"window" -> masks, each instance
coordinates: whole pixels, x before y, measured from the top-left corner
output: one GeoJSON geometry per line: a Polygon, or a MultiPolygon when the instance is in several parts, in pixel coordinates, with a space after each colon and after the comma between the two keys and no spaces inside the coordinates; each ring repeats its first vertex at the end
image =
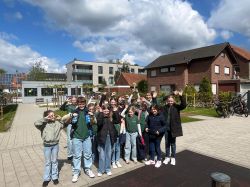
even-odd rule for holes
{"type": "Polygon", "coordinates": [[[163,68],[161,68],[160,71],[162,73],[169,72],[169,68],[167,67],[163,68]]]}
{"type": "Polygon", "coordinates": [[[114,72],[113,71],[113,67],[109,67],[109,74],[113,74],[114,72]]]}
{"type": "Polygon", "coordinates": [[[103,74],[103,67],[102,66],[98,66],[98,74],[103,74]]]}
{"type": "Polygon", "coordinates": [[[24,96],[37,96],[37,88],[24,88],[24,96]]]}
{"type": "Polygon", "coordinates": [[[71,95],[80,95],[81,93],[81,88],[75,87],[76,88],[71,88],[71,95]]]}
{"type": "Polygon", "coordinates": [[[171,72],[175,72],[176,70],[175,66],[171,66],[173,67],[170,67],[169,71],[171,72]]]}
{"type": "Polygon", "coordinates": [[[57,92],[63,92],[63,95],[67,95],[68,93],[68,89],[66,88],[57,88],[57,92]]]}
{"type": "Polygon", "coordinates": [[[99,76],[98,79],[98,84],[103,84],[104,80],[105,79],[101,76],[99,76]]]}
{"type": "Polygon", "coordinates": [[[138,73],[144,73],[146,71],[143,69],[138,69],[138,73]]]}
{"type": "Polygon", "coordinates": [[[156,91],[156,86],[151,86],[150,91],[156,91]]]}
{"type": "Polygon", "coordinates": [[[151,77],[156,76],[156,70],[151,70],[151,77]]]}
{"type": "Polygon", "coordinates": [[[42,96],[52,96],[53,94],[53,88],[41,88],[41,92],[42,96]]]}
{"type": "Polygon", "coordinates": [[[220,66],[219,65],[215,65],[215,73],[218,74],[220,73],[220,66]]]}
{"type": "Polygon", "coordinates": [[[221,57],[225,58],[225,53],[222,52],[220,55],[221,57]]]}
{"type": "Polygon", "coordinates": [[[195,90],[198,92],[199,92],[199,85],[195,84],[197,85],[194,85],[195,90]]]}
{"type": "Polygon", "coordinates": [[[224,73],[225,75],[229,75],[230,73],[230,68],[228,67],[224,67],[224,73]]]}
{"type": "Polygon", "coordinates": [[[114,84],[114,77],[109,77],[109,84],[114,84]]]}
{"type": "Polygon", "coordinates": [[[216,84],[212,84],[212,92],[215,96],[217,92],[217,85],[216,84]]]}
{"type": "Polygon", "coordinates": [[[132,67],[131,69],[131,73],[134,73],[135,71],[132,67]]]}
{"type": "Polygon", "coordinates": [[[160,91],[164,92],[165,94],[169,94],[173,91],[175,90],[175,85],[160,85],[160,91]]]}

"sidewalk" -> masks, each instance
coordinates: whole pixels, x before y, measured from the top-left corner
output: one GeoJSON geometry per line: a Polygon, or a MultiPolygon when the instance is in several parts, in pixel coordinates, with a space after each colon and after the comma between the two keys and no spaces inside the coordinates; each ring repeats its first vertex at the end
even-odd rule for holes
{"type": "MultiPolygon", "coordinates": [[[[34,126],[34,122],[38,119],[42,117],[43,112],[47,108],[39,108],[38,106],[31,104],[19,104],[18,108],[12,127],[9,132],[0,133],[0,183],[2,187],[17,186],[23,186],[27,187],[32,186],[41,186],[42,182],[43,168],[44,161],[43,154],[43,147],[39,131],[34,126]]],[[[183,124],[183,128],[184,136],[177,138],[177,152],[187,149],[202,154],[238,165],[243,166],[250,169],[250,118],[240,117],[233,117],[227,118],[211,118],[207,117],[202,121],[187,123],[183,124]]],[[[72,177],[71,164],[67,160],[66,136],[63,130],[60,142],[59,160],[60,182],[58,186],[88,186],[109,178],[111,178],[105,175],[91,179],[82,172],[78,182],[74,184],[71,181],[72,177]]],[[[113,177],[137,168],[145,165],[140,163],[136,164],[132,163],[128,165],[122,162],[123,167],[118,169],[112,169],[113,177]]],[[[93,170],[96,175],[97,173],[97,169],[94,165],[93,170]]],[[[165,151],[163,138],[162,145],[162,150],[165,151]]],[[[48,186],[54,186],[52,182],[48,186]]]]}
{"type": "MultiPolygon", "coordinates": [[[[22,186],[29,187],[33,186],[37,187],[42,185],[43,180],[42,180],[44,165],[43,147],[41,137],[40,131],[35,128],[34,123],[37,120],[41,118],[43,113],[46,108],[40,108],[36,105],[32,104],[19,104],[17,112],[11,128],[8,132],[0,133],[0,181],[1,187],[12,187],[22,186]]],[[[106,179],[111,178],[105,175],[91,179],[82,172],[77,183],[73,184],[71,181],[72,177],[71,163],[67,160],[66,133],[62,131],[59,147],[59,170],[60,174],[59,183],[57,186],[88,186],[106,179]]],[[[140,163],[136,164],[132,163],[128,165],[122,161],[121,163],[124,167],[112,170],[112,177],[129,171],[144,165],[140,163]]],[[[96,166],[93,166],[94,173],[97,174],[97,170],[96,166]]],[[[52,182],[50,182],[49,186],[54,186],[52,182]]]]}

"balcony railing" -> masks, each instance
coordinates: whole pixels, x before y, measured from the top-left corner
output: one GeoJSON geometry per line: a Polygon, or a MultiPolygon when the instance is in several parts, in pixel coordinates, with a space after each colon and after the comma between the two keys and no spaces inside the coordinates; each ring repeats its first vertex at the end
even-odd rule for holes
{"type": "Polygon", "coordinates": [[[80,82],[84,84],[93,84],[93,81],[91,80],[74,80],[74,82],[80,82]]]}
{"type": "Polygon", "coordinates": [[[93,70],[87,69],[73,69],[73,73],[91,73],[89,74],[93,73],[93,70]]]}

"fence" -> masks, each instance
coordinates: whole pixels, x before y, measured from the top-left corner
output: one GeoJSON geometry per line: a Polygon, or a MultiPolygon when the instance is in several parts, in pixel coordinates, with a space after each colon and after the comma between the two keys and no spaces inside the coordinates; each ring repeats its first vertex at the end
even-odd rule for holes
{"type": "Polygon", "coordinates": [[[195,94],[185,94],[184,96],[188,107],[213,107],[214,105],[214,99],[216,98],[212,97],[211,99],[207,99],[206,103],[202,97],[203,97],[205,96],[198,93],[193,93],[195,94]]]}

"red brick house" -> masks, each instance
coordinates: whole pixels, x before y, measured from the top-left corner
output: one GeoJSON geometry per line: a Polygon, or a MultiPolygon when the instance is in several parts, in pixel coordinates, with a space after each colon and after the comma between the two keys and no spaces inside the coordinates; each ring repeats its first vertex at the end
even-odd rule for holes
{"type": "Polygon", "coordinates": [[[123,94],[131,93],[131,88],[135,87],[134,86],[134,83],[136,83],[136,84],[142,80],[147,80],[147,76],[143,74],[125,73],[121,73],[121,74],[117,81],[116,82],[115,86],[113,86],[109,87],[107,91],[114,92],[125,93],[123,94]]]}
{"type": "Polygon", "coordinates": [[[239,78],[244,79],[248,79],[249,81],[250,77],[250,52],[246,51],[246,50],[236,46],[232,45],[231,46],[232,48],[235,53],[235,55],[238,61],[239,65],[240,72],[239,73],[239,78]]]}
{"type": "Polygon", "coordinates": [[[222,44],[213,45],[180,52],[161,56],[156,59],[145,68],[147,71],[147,80],[151,91],[155,90],[159,91],[160,90],[164,91],[169,92],[175,89],[182,89],[188,84],[192,84],[198,89],[200,83],[203,77],[207,77],[210,81],[212,85],[212,89],[214,94],[218,94],[218,90],[225,90],[229,91],[238,92],[239,90],[239,85],[233,80],[237,77],[234,76],[235,72],[239,70],[238,60],[230,44],[228,43],[220,43],[222,44]]]}

